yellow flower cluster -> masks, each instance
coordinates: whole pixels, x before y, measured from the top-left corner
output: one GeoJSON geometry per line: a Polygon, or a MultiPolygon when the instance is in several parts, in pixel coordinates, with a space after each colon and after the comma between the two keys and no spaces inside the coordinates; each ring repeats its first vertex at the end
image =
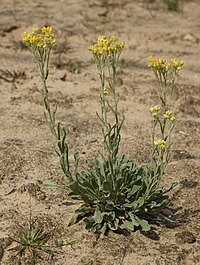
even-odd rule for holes
{"type": "Polygon", "coordinates": [[[151,107],[149,110],[153,117],[157,117],[158,113],[160,109],[160,107],[158,106],[154,106],[155,107],[151,107]]]}
{"type": "Polygon", "coordinates": [[[177,70],[176,71],[181,69],[184,64],[184,61],[182,60],[178,60],[175,58],[171,58],[169,61],[169,65],[173,70],[177,70]]]}
{"type": "Polygon", "coordinates": [[[54,37],[54,33],[52,31],[52,27],[43,27],[39,30],[38,28],[34,28],[31,33],[24,32],[23,35],[23,41],[26,46],[30,48],[33,47],[43,48],[44,49],[52,46],[56,41],[54,37]]]}
{"type": "Polygon", "coordinates": [[[121,52],[125,45],[125,43],[123,42],[118,42],[116,38],[117,37],[112,36],[109,38],[106,37],[108,36],[100,36],[98,39],[98,43],[91,46],[88,48],[93,54],[98,56],[105,55],[106,57],[108,56],[115,55],[121,52]]]}
{"type": "Polygon", "coordinates": [[[106,94],[104,95],[108,94],[108,90],[105,86],[103,89],[103,94],[106,94]]]}
{"type": "Polygon", "coordinates": [[[172,116],[173,112],[168,110],[163,114],[163,117],[166,119],[170,119],[171,121],[175,121],[175,118],[176,117],[172,116]]]}
{"type": "Polygon", "coordinates": [[[148,57],[149,61],[148,67],[154,69],[152,70],[157,70],[162,72],[165,73],[171,70],[176,72],[180,70],[184,64],[184,61],[181,61],[174,58],[171,58],[167,63],[167,60],[162,59],[158,59],[154,58],[156,57],[150,56],[148,57]]]}
{"type": "Polygon", "coordinates": [[[162,149],[164,149],[166,145],[166,142],[164,140],[160,139],[155,141],[154,140],[154,145],[160,147],[162,149]]]}

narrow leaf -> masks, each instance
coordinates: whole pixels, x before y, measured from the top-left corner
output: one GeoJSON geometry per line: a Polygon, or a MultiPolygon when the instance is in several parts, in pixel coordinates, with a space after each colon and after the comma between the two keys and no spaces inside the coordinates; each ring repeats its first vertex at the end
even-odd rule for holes
{"type": "Polygon", "coordinates": [[[44,182],[43,180],[43,185],[49,188],[62,188],[63,190],[64,186],[62,185],[60,185],[50,180],[45,180],[44,182]]]}

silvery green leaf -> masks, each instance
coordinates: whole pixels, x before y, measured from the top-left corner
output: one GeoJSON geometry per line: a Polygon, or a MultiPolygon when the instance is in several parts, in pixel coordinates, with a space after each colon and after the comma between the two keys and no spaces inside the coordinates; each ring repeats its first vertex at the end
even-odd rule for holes
{"type": "Polygon", "coordinates": [[[75,211],[70,220],[68,224],[68,226],[70,226],[74,224],[78,221],[78,218],[82,217],[86,214],[94,211],[92,208],[84,206],[79,207],[76,211],[75,211]]]}
{"type": "Polygon", "coordinates": [[[171,222],[175,223],[176,221],[176,219],[175,218],[169,217],[163,214],[159,213],[157,213],[158,217],[162,220],[166,222],[168,222],[173,223],[171,222]]]}
{"type": "Polygon", "coordinates": [[[58,184],[50,180],[45,180],[44,182],[43,180],[43,185],[49,188],[64,188],[64,186],[58,184]]]}
{"type": "Polygon", "coordinates": [[[140,219],[140,218],[136,216],[137,217],[135,217],[137,221],[141,227],[142,229],[142,231],[149,231],[151,229],[148,222],[146,220],[142,219],[140,219]]]}
{"type": "Polygon", "coordinates": [[[135,217],[135,215],[130,212],[128,214],[132,221],[134,225],[135,226],[139,226],[139,224],[135,217]]]}
{"type": "Polygon", "coordinates": [[[104,162],[102,158],[100,157],[99,156],[96,160],[98,167],[99,165],[100,172],[103,177],[105,177],[104,164],[104,162]]]}
{"type": "Polygon", "coordinates": [[[78,218],[78,215],[75,213],[74,213],[69,221],[68,226],[70,226],[76,223],[78,218]]]}
{"type": "Polygon", "coordinates": [[[123,226],[125,230],[126,229],[130,231],[134,231],[134,223],[131,221],[126,220],[123,222],[123,226]]]}
{"type": "Polygon", "coordinates": [[[99,209],[98,207],[97,207],[94,213],[93,219],[94,217],[95,222],[100,224],[103,220],[103,215],[99,209]]]}
{"type": "Polygon", "coordinates": [[[143,197],[141,197],[137,200],[137,204],[139,208],[143,206],[144,202],[145,202],[143,197]]]}
{"type": "Polygon", "coordinates": [[[103,235],[104,235],[107,229],[107,224],[105,222],[104,224],[100,230],[103,235]]]}
{"type": "Polygon", "coordinates": [[[142,188],[141,185],[133,185],[131,192],[133,194],[135,194],[138,190],[142,188]]]}
{"type": "Polygon", "coordinates": [[[119,220],[117,219],[113,220],[112,222],[108,222],[108,227],[112,230],[114,231],[118,229],[119,227],[119,220]]]}

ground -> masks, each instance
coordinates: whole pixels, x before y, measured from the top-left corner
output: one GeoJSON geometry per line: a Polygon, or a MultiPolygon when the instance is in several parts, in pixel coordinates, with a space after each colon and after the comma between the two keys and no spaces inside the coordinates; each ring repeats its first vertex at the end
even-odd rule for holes
{"type": "Polygon", "coordinates": [[[184,1],[181,12],[167,11],[160,1],[112,0],[71,0],[43,1],[1,0],[0,21],[0,56],[1,60],[0,71],[0,218],[0,261],[1,265],[18,264],[30,264],[24,259],[19,262],[18,256],[12,261],[14,242],[8,237],[15,237],[17,227],[28,222],[31,208],[32,218],[41,224],[51,237],[47,243],[54,254],[42,255],[35,264],[76,265],[193,265],[200,264],[200,224],[199,220],[200,200],[200,185],[199,181],[200,165],[199,141],[200,121],[200,58],[199,48],[200,42],[199,23],[200,1],[184,1]],[[65,179],[59,165],[59,160],[53,149],[52,137],[44,120],[43,94],[38,71],[31,55],[22,45],[22,32],[31,30],[35,26],[52,25],[56,33],[57,43],[52,53],[48,83],[51,101],[58,102],[58,118],[67,130],[71,159],[75,150],[90,158],[100,150],[102,139],[96,113],[99,109],[98,97],[100,84],[96,68],[86,47],[94,43],[99,35],[113,35],[126,42],[118,70],[118,91],[124,93],[120,105],[120,111],[126,115],[126,121],[122,133],[121,151],[136,158],[139,164],[147,161],[150,148],[150,139],[151,119],[148,109],[157,101],[155,76],[147,66],[148,55],[164,58],[176,57],[186,62],[178,78],[175,93],[175,108],[177,123],[174,132],[173,158],[169,165],[162,184],[167,187],[173,182],[179,183],[169,196],[173,199],[173,208],[178,210],[180,225],[175,227],[155,226],[151,234],[143,234],[137,231],[128,236],[111,233],[106,237],[97,240],[93,234],[85,230],[81,222],[71,227],[67,226],[70,216],[80,203],[69,198],[63,190],[51,190],[42,185],[44,180],[50,179],[63,184],[65,179]]]}

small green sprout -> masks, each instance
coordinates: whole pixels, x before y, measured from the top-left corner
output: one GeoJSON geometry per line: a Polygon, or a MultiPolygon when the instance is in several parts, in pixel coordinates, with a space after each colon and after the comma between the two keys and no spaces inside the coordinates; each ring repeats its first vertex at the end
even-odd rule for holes
{"type": "Polygon", "coordinates": [[[165,3],[168,10],[169,11],[179,12],[181,9],[180,4],[182,0],[164,0],[165,3]]]}
{"type": "Polygon", "coordinates": [[[38,227],[32,228],[34,227],[24,227],[26,228],[20,227],[19,230],[19,239],[12,239],[17,243],[17,247],[14,249],[17,251],[17,255],[23,256],[24,255],[28,255],[33,262],[34,262],[37,255],[37,252],[42,250],[43,252],[45,248],[46,248],[45,243],[47,240],[46,235],[44,234],[42,229],[38,227]]]}
{"type": "Polygon", "coordinates": [[[41,226],[32,221],[31,210],[30,211],[30,216],[28,224],[24,225],[18,225],[17,232],[15,236],[10,238],[17,244],[13,248],[9,249],[15,252],[14,258],[15,257],[19,256],[20,259],[24,257],[30,261],[30,264],[35,264],[38,257],[40,253],[46,253],[47,255],[52,254],[51,250],[49,248],[46,244],[49,238],[48,234],[47,234],[41,226]]]}

